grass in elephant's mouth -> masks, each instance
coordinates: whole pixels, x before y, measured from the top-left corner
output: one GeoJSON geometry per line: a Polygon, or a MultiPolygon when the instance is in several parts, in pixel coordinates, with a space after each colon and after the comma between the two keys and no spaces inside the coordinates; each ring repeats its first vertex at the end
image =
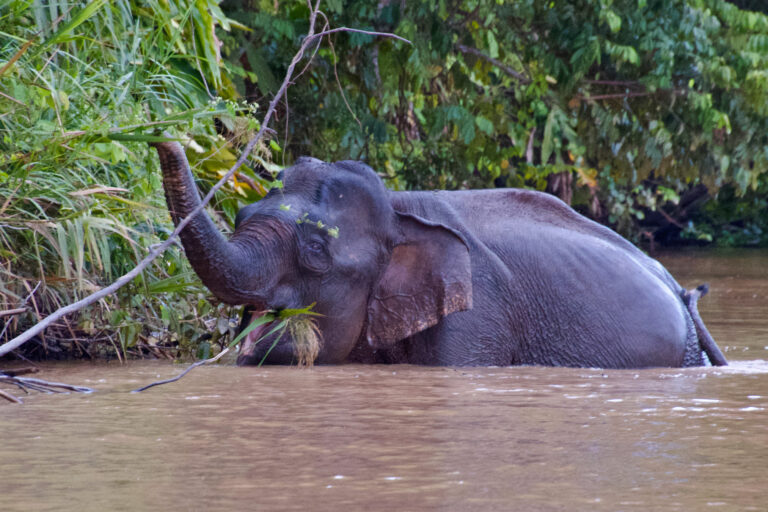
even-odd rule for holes
{"type": "Polygon", "coordinates": [[[313,317],[305,315],[291,317],[286,319],[288,331],[293,341],[294,349],[294,354],[298,361],[298,366],[303,367],[307,367],[312,366],[319,353],[322,340],[321,334],[313,317]]]}

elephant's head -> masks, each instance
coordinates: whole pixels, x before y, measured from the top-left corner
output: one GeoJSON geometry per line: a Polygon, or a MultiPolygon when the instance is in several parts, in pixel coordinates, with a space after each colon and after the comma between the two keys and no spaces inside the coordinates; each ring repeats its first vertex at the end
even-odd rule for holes
{"type": "MultiPolygon", "coordinates": [[[[410,214],[395,211],[390,201],[391,195],[374,171],[362,163],[349,161],[330,164],[311,158],[302,158],[282,173],[283,188],[273,188],[265,198],[242,209],[237,216],[235,232],[227,242],[205,214],[199,214],[180,234],[188,258],[205,285],[224,302],[247,305],[243,324],[269,310],[304,307],[313,303],[322,340],[317,363],[343,362],[359,342],[379,350],[436,324],[446,314],[470,308],[472,297],[470,264],[467,243],[457,231],[410,214]]],[[[200,202],[183,150],[178,143],[163,142],[155,145],[160,156],[168,205],[176,224],[200,202]]],[[[287,331],[273,347],[274,336],[255,343],[268,330],[267,326],[254,330],[243,343],[238,364],[260,363],[268,351],[265,362],[289,364],[294,358],[294,344],[287,331]]]]}

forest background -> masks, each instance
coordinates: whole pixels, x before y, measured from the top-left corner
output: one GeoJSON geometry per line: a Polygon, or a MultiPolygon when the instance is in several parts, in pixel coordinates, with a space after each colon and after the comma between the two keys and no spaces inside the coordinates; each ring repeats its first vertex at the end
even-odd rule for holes
{"type": "MultiPolygon", "coordinates": [[[[326,0],[318,24],[397,33],[413,44],[356,33],[331,34],[307,55],[278,112],[271,136],[216,196],[209,210],[223,230],[230,230],[237,210],[279,185],[275,173],[303,154],[327,160],[362,159],[377,170],[391,189],[453,189],[510,186],[546,190],[652,251],[658,244],[768,247],[768,5],[761,0],[552,0],[360,1],[326,0]]],[[[97,290],[129,270],[171,231],[156,158],[146,143],[163,128],[182,138],[202,190],[207,190],[230,167],[256,129],[308,27],[309,6],[302,1],[130,0],[76,2],[0,0],[0,343],[9,340],[53,310],[97,290]]],[[[51,328],[20,351],[18,357],[208,356],[218,351],[237,329],[237,310],[218,303],[198,281],[177,244],[127,287],[51,328]]]]}

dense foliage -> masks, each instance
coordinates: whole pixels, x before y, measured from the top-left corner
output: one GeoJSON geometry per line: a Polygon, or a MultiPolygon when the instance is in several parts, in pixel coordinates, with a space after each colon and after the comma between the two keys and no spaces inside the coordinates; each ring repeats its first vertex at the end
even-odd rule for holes
{"type": "MultiPolygon", "coordinates": [[[[733,245],[768,245],[768,17],[748,0],[576,0],[549,2],[534,0],[353,1],[329,0],[322,5],[321,25],[398,33],[414,44],[357,33],[336,33],[323,39],[279,108],[275,138],[252,157],[253,169],[241,169],[210,210],[224,230],[241,204],[259,199],[272,183],[267,172],[305,153],[324,159],[363,158],[396,189],[526,186],[555,192],[584,212],[638,239],[640,232],[662,234],[671,224],[673,236],[733,245]]],[[[0,342],[8,339],[47,312],[84,295],[124,273],[170,230],[155,159],[146,144],[162,127],[190,140],[188,155],[204,189],[233,163],[238,147],[257,126],[308,26],[308,5],[303,1],[133,0],[64,2],[0,1],[0,311],[20,306],[29,295],[28,313],[0,318],[0,342]]],[[[160,352],[162,345],[177,338],[191,348],[215,345],[201,340],[212,330],[214,338],[231,333],[233,311],[211,301],[176,247],[122,291],[49,332],[58,345],[41,338],[37,347],[94,350],[79,340],[101,338],[119,349],[160,352]]]]}
{"type": "MultiPolygon", "coordinates": [[[[328,2],[325,9],[330,25],[392,31],[413,41],[413,46],[358,34],[339,34],[319,50],[308,77],[293,88],[282,139],[289,155],[310,154],[324,158],[364,158],[396,187],[457,188],[505,184],[555,190],[588,213],[632,236],[640,232],[646,210],[678,200],[692,185],[702,181],[713,195],[726,186],[731,197],[754,196],[768,166],[768,17],[718,0],[573,0],[566,2],[427,1],[385,2],[328,2]]],[[[269,96],[305,26],[306,4],[272,1],[224,2],[229,15],[255,30],[233,34],[227,44],[231,56],[251,72],[242,87],[250,99],[269,96]]],[[[705,235],[693,228],[686,235],[705,235]]],[[[753,227],[760,220],[754,217],[747,221],[753,227]]]]}
{"type": "MultiPolygon", "coordinates": [[[[84,296],[131,269],[171,229],[156,164],[145,141],[156,127],[167,127],[194,137],[200,152],[193,155],[202,175],[215,175],[235,160],[213,128],[213,116],[244,133],[259,124],[241,116],[241,108],[219,96],[235,97],[226,91],[227,79],[220,65],[214,28],[229,29],[229,23],[214,1],[99,1],[70,3],[6,2],[0,16],[0,214],[0,310],[14,309],[28,297],[26,314],[0,319],[3,342],[46,313],[84,296]]],[[[151,270],[112,297],[49,332],[59,343],[38,340],[50,357],[59,349],[97,350],[80,340],[102,339],[120,355],[137,344],[153,351],[172,338],[195,340],[218,324],[216,335],[230,331],[229,309],[211,305],[178,246],[156,261],[151,270]]],[[[216,206],[227,214],[236,211],[236,201],[231,194],[216,206]]]]}

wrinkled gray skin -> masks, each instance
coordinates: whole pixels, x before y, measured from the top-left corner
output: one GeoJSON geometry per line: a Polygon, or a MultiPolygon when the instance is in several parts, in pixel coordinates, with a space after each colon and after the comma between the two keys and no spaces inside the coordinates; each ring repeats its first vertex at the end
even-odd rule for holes
{"type": "MultiPolygon", "coordinates": [[[[359,162],[347,161],[331,164],[304,157],[283,172],[284,189],[272,190],[263,200],[243,208],[237,216],[235,233],[226,241],[205,213],[198,215],[180,234],[187,256],[205,285],[223,302],[248,305],[242,325],[266,311],[315,305],[323,343],[317,363],[370,362],[439,365],[540,365],[615,368],[672,367],[702,365],[703,324],[694,325],[686,293],[661,265],[612,231],[585,218],[554,197],[533,191],[506,189],[448,192],[389,192],[372,169],[359,162]],[[339,227],[335,237],[327,227],[339,227]]],[[[200,202],[182,147],[171,142],[155,144],[160,157],[167,200],[175,224],[200,202]]],[[[273,338],[254,343],[268,327],[251,332],[241,349],[238,364],[271,363],[288,364],[295,360],[293,343],[287,333],[268,354],[273,338]]],[[[704,348],[715,364],[726,364],[713,342],[704,348]]]]}

